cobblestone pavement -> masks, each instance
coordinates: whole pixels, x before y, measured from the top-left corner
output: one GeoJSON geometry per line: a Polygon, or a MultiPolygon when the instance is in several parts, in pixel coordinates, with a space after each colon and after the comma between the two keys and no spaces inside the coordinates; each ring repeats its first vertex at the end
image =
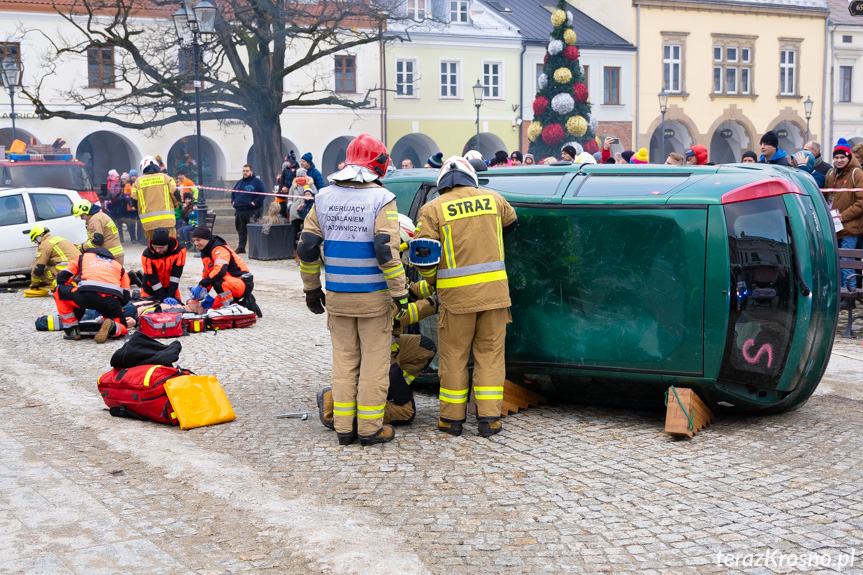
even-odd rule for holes
{"type": "MultiPolygon", "coordinates": [[[[723,417],[690,441],[675,441],[663,432],[663,413],[555,404],[505,418],[503,433],[488,440],[477,437],[471,420],[463,437],[453,438],[435,431],[437,400],[429,390],[418,393],[418,420],[387,446],[341,448],[312,413],[307,421],[273,418],[279,412],[315,409],[315,393],[329,378],[330,346],[324,319],[305,310],[298,270],[293,262],[252,262],[257,298],[266,315],[254,328],[183,337],[182,366],[219,377],[239,418],[232,423],[187,431],[138,421],[110,418],[95,387],[119,343],[65,342],[59,333],[36,333],[32,321],[41,312],[54,313],[51,299],[0,293],[5,312],[0,332],[0,573],[457,573],[627,573],[800,572],[785,553],[808,562],[811,551],[830,566],[803,566],[803,572],[863,572],[863,483],[861,472],[863,397],[858,386],[863,350],[857,340],[838,340],[830,372],[814,398],[794,413],[768,417],[723,417]]],[[[189,257],[184,286],[199,274],[199,260],[189,257]]],[[[136,262],[141,249],[131,248],[128,259],[136,262]]]]}

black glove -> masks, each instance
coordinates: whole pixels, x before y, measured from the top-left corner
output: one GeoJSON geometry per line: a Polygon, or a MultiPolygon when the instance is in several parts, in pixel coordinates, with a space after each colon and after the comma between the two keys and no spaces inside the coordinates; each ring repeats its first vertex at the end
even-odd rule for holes
{"type": "Polygon", "coordinates": [[[323,314],[325,311],[326,300],[325,302],[325,295],[321,288],[317,288],[305,293],[307,307],[313,314],[323,314]]]}
{"type": "Polygon", "coordinates": [[[408,309],[409,302],[408,295],[397,297],[392,297],[397,307],[394,317],[395,320],[400,320],[404,315],[408,313],[409,307],[408,309]]]}

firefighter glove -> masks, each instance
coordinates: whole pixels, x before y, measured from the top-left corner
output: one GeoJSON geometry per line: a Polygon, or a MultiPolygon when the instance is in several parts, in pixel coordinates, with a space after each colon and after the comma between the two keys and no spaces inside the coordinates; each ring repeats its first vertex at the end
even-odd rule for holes
{"type": "Polygon", "coordinates": [[[397,307],[394,317],[395,320],[400,320],[404,315],[408,313],[409,308],[409,304],[408,295],[398,297],[394,297],[393,299],[397,307]]]}
{"type": "Polygon", "coordinates": [[[326,302],[325,299],[325,295],[321,288],[317,288],[305,293],[307,307],[313,314],[324,314],[326,302]]]}

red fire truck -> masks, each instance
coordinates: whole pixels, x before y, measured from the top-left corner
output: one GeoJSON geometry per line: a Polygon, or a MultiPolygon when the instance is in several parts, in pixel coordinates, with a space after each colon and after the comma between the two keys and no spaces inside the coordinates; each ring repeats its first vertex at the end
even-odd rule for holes
{"type": "Polygon", "coordinates": [[[85,168],[85,164],[75,159],[68,148],[53,149],[49,146],[40,146],[38,151],[43,153],[35,153],[32,145],[26,153],[14,153],[4,152],[0,146],[0,188],[56,188],[76,191],[83,198],[95,204],[100,204],[97,190],[93,185],[85,168]]]}

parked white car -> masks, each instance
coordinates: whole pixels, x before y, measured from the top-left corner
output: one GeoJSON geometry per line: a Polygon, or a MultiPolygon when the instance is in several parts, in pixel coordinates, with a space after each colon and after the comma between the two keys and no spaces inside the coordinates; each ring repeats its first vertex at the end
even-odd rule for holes
{"type": "Polygon", "coordinates": [[[72,214],[72,204],[81,198],[76,191],[54,188],[0,188],[0,276],[5,276],[29,273],[36,256],[36,246],[30,241],[29,232],[37,223],[48,227],[52,235],[61,236],[77,244],[83,243],[87,238],[85,224],[80,218],[75,218],[72,214]]]}

